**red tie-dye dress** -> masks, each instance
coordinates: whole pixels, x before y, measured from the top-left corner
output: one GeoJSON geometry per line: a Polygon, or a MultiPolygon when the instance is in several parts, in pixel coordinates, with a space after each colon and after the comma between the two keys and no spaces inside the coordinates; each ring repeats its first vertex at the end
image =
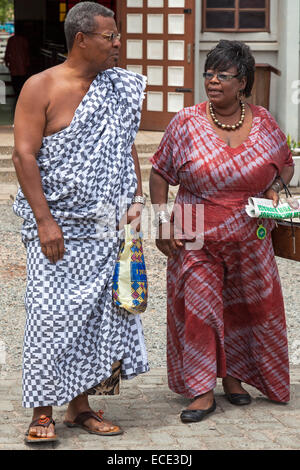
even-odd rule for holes
{"type": "Polygon", "coordinates": [[[251,106],[253,117],[252,128],[246,141],[236,148],[229,147],[215,132],[206,116],[206,102],[180,111],[169,124],[158,150],[151,160],[154,168],[172,185],[180,185],[175,203],[180,206],[201,204],[204,208],[204,245],[202,249],[180,249],[175,257],[169,258],[167,270],[167,304],[168,316],[167,359],[169,386],[175,392],[191,398],[213,389],[216,385],[217,377],[232,376],[255,387],[272,400],[284,402],[289,401],[289,363],[284,306],[279,276],[270,234],[275,222],[268,220],[263,223],[268,233],[264,241],[257,238],[258,221],[249,217],[244,210],[250,196],[261,196],[285,166],[293,166],[293,160],[287,145],[285,136],[270,113],[262,107],[251,106]]]}

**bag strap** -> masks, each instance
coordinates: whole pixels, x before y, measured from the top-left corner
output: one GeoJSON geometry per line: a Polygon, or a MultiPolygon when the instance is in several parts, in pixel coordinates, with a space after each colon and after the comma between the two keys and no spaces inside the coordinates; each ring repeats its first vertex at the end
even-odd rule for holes
{"type": "Polygon", "coordinates": [[[283,186],[283,188],[285,191],[286,197],[293,197],[288,187],[280,175],[278,177],[280,180],[283,186]]]}
{"type": "MultiPolygon", "coordinates": [[[[295,229],[292,217],[290,220],[293,242],[293,249],[295,255],[296,253],[296,242],[295,229]]],[[[280,175],[278,177],[280,180],[282,184],[285,191],[286,198],[290,197],[291,198],[293,197],[288,187],[280,175]]]]}

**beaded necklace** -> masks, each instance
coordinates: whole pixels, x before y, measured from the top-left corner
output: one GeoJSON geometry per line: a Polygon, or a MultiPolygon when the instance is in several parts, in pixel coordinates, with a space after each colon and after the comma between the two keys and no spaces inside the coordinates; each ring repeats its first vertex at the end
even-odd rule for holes
{"type": "Polygon", "coordinates": [[[241,127],[245,119],[245,104],[241,101],[240,100],[241,112],[241,117],[239,121],[236,124],[232,125],[224,124],[219,121],[216,116],[211,102],[209,102],[209,108],[211,116],[215,124],[219,126],[221,128],[225,130],[231,130],[233,131],[241,127]]]}

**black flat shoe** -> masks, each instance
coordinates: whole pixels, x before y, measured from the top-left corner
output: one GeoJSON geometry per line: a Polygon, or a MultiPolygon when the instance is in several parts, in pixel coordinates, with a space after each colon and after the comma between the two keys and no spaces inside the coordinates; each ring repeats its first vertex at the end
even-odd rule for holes
{"type": "Polygon", "coordinates": [[[183,423],[195,422],[199,422],[207,415],[215,411],[216,407],[216,401],[214,400],[212,406],[206,410],[193,410],[187,409],[182,411],[180,415],[180,418],[183,423]]]}
{"type": "Polygon", "coordinates": [[[251,397],[248,393],[244,394],[240,394],[235,393],[231,394],[225,394],[226,397],[231,404],[239,406],[251,404],[251,397]]]}

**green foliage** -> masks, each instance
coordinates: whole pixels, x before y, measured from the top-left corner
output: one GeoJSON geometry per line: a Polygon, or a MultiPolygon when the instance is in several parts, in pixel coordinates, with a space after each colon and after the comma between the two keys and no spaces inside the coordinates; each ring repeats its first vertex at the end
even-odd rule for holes
{"type": "Polygon", "coordinates": [[[0,0],[0,24],[3,24],[7,22],[8,21],[13,21],[14,17],[14,1],[12,0],[0,0]]]}
{"type": "Polygon", "coordinates": [[[288,134],[287,139],[287,143],[290,149],[292,150],[296,148],[300,148],[300,141],[298,141],[294,139],[292,139],[290,134],[288,134]]]}

